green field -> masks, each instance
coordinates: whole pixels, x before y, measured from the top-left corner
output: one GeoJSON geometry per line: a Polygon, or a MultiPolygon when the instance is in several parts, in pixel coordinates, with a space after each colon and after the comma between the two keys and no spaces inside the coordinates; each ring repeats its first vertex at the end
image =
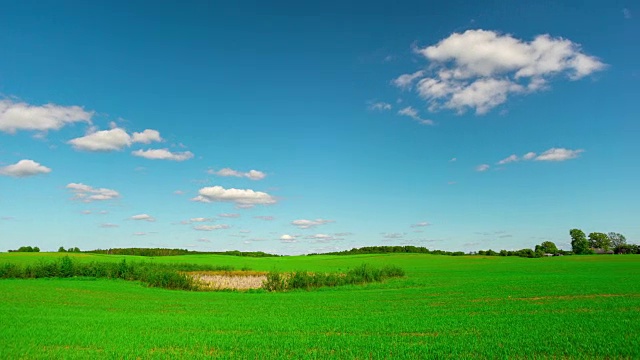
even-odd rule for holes
{"type": "MultiPolygon", "coordinates": [[[[0,359],[103,358],[348,358],[368,359],[393,358],[526,358],[531,359],[640,358],[640,257],[634,255],[602,256],[572,256],[532,259],[512,257],[440,256],[418,254],[257,258],[204,255],[147,258],[80,254],[68,254],[81,261],[152,261],[160,263],[182,262],[252,268],[256,270],[277,270],[341,271],[366,263],[376,266],[389,264],[401,266],[408,274],[403,278],[373,284],[281,293],[257,292],[193,292],[145,287],[142,283],[91,278],[0,280],[0,359]]],[[[52,253],[2,253],[0,263],[32,264],[64,255],[52,253]]]]}

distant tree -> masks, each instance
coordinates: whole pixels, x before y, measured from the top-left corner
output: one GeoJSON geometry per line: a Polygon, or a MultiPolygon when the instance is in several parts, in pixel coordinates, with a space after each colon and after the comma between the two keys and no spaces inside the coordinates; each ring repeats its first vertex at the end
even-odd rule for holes
{"type": "Polygon", "coordinates": [[[74,247],[72,250],[72,252],[77,253],[81,252],[80,251],[80,250],[78,247],[74,247]]]}
{"type": "Polygon", "coordinates": [[[33,252],[40,252],[40,248],[36,246],[34,247],[33,248],[33,252]]]}
{"type": "Polygon", "coordinates": [[[607,234],[602,233],[598,232],[593,232],[589,234],[589,238],[588,242],[590,247],[596,249],[596,248],[603,249],[607,251],[610,249],[611,245],[611,241],[607,234]]]}
{"type": "Polygon", "coordinates": [[[617,248],[623,245],[626,245],[626,239],[624,235],[617,233],[613,232],[609,232],[608,235],[610,241],[613,248],[617,248]]]}
{"type": "Polygon", "coordinates": [[[573,253],[578,254],[584,254],[589,253],[589,242],[588,242],[585,234],[582,230],[578,229],[571,229],[570,232],[572,249],[573,253]]]}
{"type": "Polygon", "coordinates": [[[58,252],[65,252],[67,251],[63,248],[65,247],[60,246],[62,247],[59,247],[58,252]]]}
{"type": "Polygon", "coordinates": [[[554,254],[558,253],[558,249],[554,242],[549,241],[545,241],[540,244],[540,250],[544,253],[549,253],[554,254]]]}

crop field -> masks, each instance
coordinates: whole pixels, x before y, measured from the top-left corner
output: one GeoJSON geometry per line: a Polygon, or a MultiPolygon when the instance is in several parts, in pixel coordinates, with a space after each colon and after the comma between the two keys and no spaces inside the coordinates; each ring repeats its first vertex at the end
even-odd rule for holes
{"type": "MultiPolygon", "coordinates": [[[[377,283],[285,292],[249,291],[197,292],[146,287],[140,282],[87,278],[15,279],[0,280],[0,359],[201,358],[293,358],[399,359],[440,358],[581,359],[590,358],[640,359],[640,257],[633,255],[601,256],[572,256],[532,259],[513,257],[462,256],[458,257],[412,254],[254,258],[208,255],[194,255],[150,258],[83,254],[68,254],[78,261],[148,261],[159,263],[193,263],[246,268],[256,271],[343,271],[366,263],[375,266],[396,265],[405,270],[406,276],[377,283]]],[[[54,253],[2,253],[0,263],[33,264],[62,256],[54,253]]]]}

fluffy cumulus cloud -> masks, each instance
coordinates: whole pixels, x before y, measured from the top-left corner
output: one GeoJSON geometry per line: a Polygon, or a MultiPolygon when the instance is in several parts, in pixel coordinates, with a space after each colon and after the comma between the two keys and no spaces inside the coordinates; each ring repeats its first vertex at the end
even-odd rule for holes
{"type": "Polygon", "coordinates": [[[334,222],[333,220],[321,219],[310,220],[304,219],[298,219],[300,220],[295,220],[291,222],[291,224],[301,229],[306,229],[313,228],[320,225],[323,225],[334,222]]]}
{"type": "Polygon", "coordinates": [[[114,127],[108,130],[97,131],[92,128],[85,136],[73,139],[67,142],[76,150],[89,151],[118,151],[130,146],[134,143],[149,143],[153,141],[162,141],[159,132],[155,130],[147,129],[140,133],[128,134],[123,128],[114,127]]]}
{"type": "Polygon", "coordinates": [[[51,169],[36,162],[28,159],[24,159],[19,161],[15,164],[10,165],[2,167],[0,167],[0,175],[15,177],[26,177],[49,173],[51,172],[51,169]]]}
{"type": "Polygon", "coordinates": [[[57,130],[68,124],[78,122],[83,122],[90,123],[94,112],[86,112],[82,107],[76,106],[63,106],[52,104],[47,104],[40,106],[35,106],[22,102],[18,102],[8,99],[0,100],[0,131],[10,133],[14,133],[21,130],[45,132],[51,130],[57,130]]]}
{"type": "Polygon", "coordinates": [[[428,119],[424,119],[419,116],[419,112],[417,110],[410,106],[408,106],[398,111],[398,115],[405,116],[409,117],[416,121],[420,124],[425,125],[433,125],[434,123],[433,121],[428,119]]]}
{"type": "Polygon", "coordinates": [[[230,228],[230,226],[225,224],[218,224],[214,225],[200,225],[192,227],[196,230],[201,231],[212,231],[217,230],[226,229],[230,228]]]}
{"type": "Polygon", "coordinates": [[[434,45],[414,49],[417,53],[423,56],[429,63],[428,72],[423,70],[408,74],[404,74],[393,80],[393,84],[402,89],[412,88],[415,81],[415,90],[419,96],[428,102],[432,111],[442,108],[451,109],[461,113],[469,109],[473,110],[478,114],[482,114],[507,101],[510,95],[531,93],[548,88],[548,79],[562,75],[574,81],[604,69],[605,65],[597,58],[584,53],[579,45],[567,39],[552,37],[546,34],[536,36],[533,40],[528,42],[509,35],[480,29],[453,34],[434,45]]]}
{"type": "Polygon", "coordinates": [[[130,217],[130,220],[143,221],[151,222],[155,222],[156,220],[155,218],[147,214],[139,214],[130,217]]]}
{"type": "Polygon", "coordinates": [[[95,201],[103,201],[115,199],[121,196],[117,191],[111,189],[103,188],[94,188],[90,186],[80,183],[70,183],[65,187],[74,193],[74,199],[87,203],[95,201]]]}
{"type": "Polygon", "coordinates": [[[207,171],[209,174],[221,176],[226,177],[242,177],[247,178],[253,180],[261,180],[266,177],[266,173],[256,170],[251,170],[247,172],[243,172],[239,171],[229,168],[224,168],[217,171],[211,169],[207,171]]]}
{"type": "Polygon", "coordinates": [[[194,154],[190,151],[180,152],[172,152],[167,149],[149,149],[145,150],[138,150],[131,152],[135,156],[142,157],[148,159],[159,160],[184,161],[193,158],[194,154]]]}
{"type": "Polygon", "coordinates": [[[220,186],[209,187],[201,188],[198,193],[198,196],[192,199],[193,201],[209,203],[210,202],[231,202],[242,208],[249,208],[258,205],[269,205],[274,204],[278,201],[274,197],[267,193],[248,189],[236,189],[234,188],[226,189],[220,186]]]}

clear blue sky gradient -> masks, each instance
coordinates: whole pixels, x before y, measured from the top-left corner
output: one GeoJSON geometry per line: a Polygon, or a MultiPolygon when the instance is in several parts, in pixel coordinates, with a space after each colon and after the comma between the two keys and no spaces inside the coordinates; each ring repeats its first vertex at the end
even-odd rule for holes
{"type": "Polygon", "coordinates": [[[74,245],[84,249],[118,247],[163,247],[218,251],[234,249],[292,254],[338,250],[371,245],[413,245],[448,250],[519,249],[550,240],[568,250],[569,228],[625,234],[630,242],[640,242],[639,204],[640,68],[640,7],[634,1],[526,2],[448,2],[437,6],[427,2],[360,2],[326,1],[311,5],[300,2],[239,1],[231,5],[217,2],[77,1],[22,1],[5,3],[0,12],[0,99],[33,105],[79,106],[94,113],[91,124],[100,130],[108,130],[111,122],[131,133],[150,129],[159,130],[163,143],[137,144],[110,152],[78,151],[66,142],[91,132],[87,123],[74,123],[42,134],[34,131],[0,132],[0,168],[28,158],[51,169],[50,173],[24,177],[0,176],[0,251],[35,244],[47,251],[74,245]],[[484,114],[445,108],[429,110],[429,103],[409,89],[402,90],[392,83],[399,75],[432,70],[429,61],[413,50],[437,44],[453,34],[480,28],[527,42],[542,34],[573,41],[583,53],[598,59],[607,66],[573,82],[564,73],[549,77],[546,90],[512,95],[484,114]],[[268,192],[278,202],[244,209],[231,202],[192,202],[201,188],[213,186],[268,192]],[[520,161],[502,165],[496,163],[512,154],[541,153],[552,148],[583,150],[577,157],[561,161],[520,161]],[[66,186],[73,182],[120,192],[120,198],[86,203],[75,199],[66,186]],[[186,161],[152,160],[132,155],[132,151],[151,148],[195,154],[186,161]],[[209,174],[224,167],[244,172],[254,169],[267,174],[263,180],[209,174]],[[397,113],[409,105],[436,125],[425,125],[397,113]],[[293,220],[332,220],[306,229],[292,225],[293,220]],[[228,225],[214,231],[197,231],[195,225],[228,225]],[[154,222],[129,219],[141,213],[154,217],[154,222]],[[216,219],[205,223],[180,223],[198,217],[216,219]],[[379,111],[370,107],[384,101],[391,109],[379,111]],[[217,216],[224,213],[240,214],[235,219],[217,216]],[[487,171],[475,171],[480,164],[491,165],[487,171]]]}

